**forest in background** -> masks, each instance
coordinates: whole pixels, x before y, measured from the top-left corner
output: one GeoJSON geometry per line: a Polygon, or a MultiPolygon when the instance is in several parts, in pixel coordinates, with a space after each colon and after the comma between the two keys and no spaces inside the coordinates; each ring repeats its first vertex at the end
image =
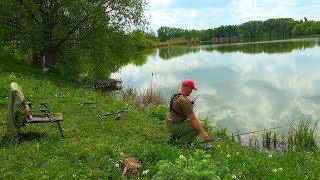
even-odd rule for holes
{"type": "Polygon", "coordinates": [[[201,30],[187,30],[179,28],[169,27],[162,27],[157,30],[158,40],[161,42],[171,41],[175,39],[177,41],[187,41],[194,44],[204,41],[212,42],[214,43],[224,39],[228,41],[237,41],[242,38],[243,39],[249,38],[250,39],[266,38],[279,37],[300,36],[315,35],[320,35],[320,21],[307,20],[306,18],[303,20],[295,20],[291,18],[279,18],[275,19],[270,19],[263,21],[249,21],[239,25],[230,25],[217,27],[217,28],[201,30]]]}

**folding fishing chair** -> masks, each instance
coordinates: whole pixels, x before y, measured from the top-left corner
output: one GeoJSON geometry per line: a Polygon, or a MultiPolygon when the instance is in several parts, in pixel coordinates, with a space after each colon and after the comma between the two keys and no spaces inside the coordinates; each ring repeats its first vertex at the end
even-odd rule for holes
{"type": "Polygon", "coordinates": [[[58,127],[60,131],[61,137],[64,138],[63,131],[61,127],[60,122],[64,120],[63,119],[62,114],[58,113],[55,113],[51,114],[48,108],[48,103],[41,103],[41,105],[45,108],[37,110],[32,110],[30,111],[31,117],[32,118],[26,121],[27,125],[29,122],[30,124],[35,123],[57,123],[58,127]]]}
{"type": "Polygon", "coordinates": [[[60,122],[64,120],[63,119],[61,114],[51,114],[48,109],[48,104],[46,103],[41,103],[41,105],[45,107],[44,108],[39,110],[30,110],[32,104],[25,100],[25,98],[21,88],[17,83],[13,82],[10,86],[9,105],[8,111],[7,126],[7,137],[11,139],[12,138],[16,136],[20,133],[21,133],[21,127],[25,126],[26,124],[37,123],[57,123],[58,126],[61,134],[62,138],[64,138],[63,131],[61,127],[60,122]],[[34,112],[40,112],[38,113],[32,113],[34,112]]]}

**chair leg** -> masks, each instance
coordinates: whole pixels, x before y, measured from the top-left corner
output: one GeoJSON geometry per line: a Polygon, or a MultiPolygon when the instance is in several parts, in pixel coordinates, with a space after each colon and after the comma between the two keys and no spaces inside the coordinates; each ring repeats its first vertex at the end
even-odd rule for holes
{"type": "Polygon", "coordinates": [[[62,138],[64,138],[63,131],[61,127],[59,122],[57,122],[61,135],[62,138]]]}

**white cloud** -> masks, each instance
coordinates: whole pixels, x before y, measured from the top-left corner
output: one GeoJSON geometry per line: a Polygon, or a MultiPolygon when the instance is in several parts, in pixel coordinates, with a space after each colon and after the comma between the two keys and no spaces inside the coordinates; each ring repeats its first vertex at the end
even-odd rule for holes
{"type": "Polygon", "coordinates": [[[178,9],[164,9],[152,10],[148,13],[150,17],[150,24],[152,28],[156,31],[158,29],[163,26],[182,28],[186,29],[187,28],[198,29],[201,27],[197,25],[197,22],[200,22],[201,18],[197,18],[199,14],[198,10],[192,9],[185,9],[182,8],[178,9]]]}
{"type": "Polygon", "coordinates": [[[217,94],[215,93],[217,93],[215,88],[213,87],[203,87],[202,85],[201,89],[199,89],[197,93],[202,96],[202,95],[209,96],[213,96],[217,94]]]}
{"type": "Polygon", "coordinates": [[[197,14],[198,16],[198,11],[194,9],[191,9],[190,17],[193,19],[196,18],[197,14]]]}
{"type": "Polygon", "coordinates": [[[151,7],[151,9],[162,8],[168,7],[170,5],[171,1],[172,0],[148,0],[148,2],[151,7]]]}
{"type": "Polygon", "coordinates": [[[205,29],[217,27],[224,25],[237,25],[252,20],[264,20],[272,18],[282,18],[286,17],[298,20],[307,17],[308,19],[319,20],[320,16],[317,9],[320,9],[320,3],[316,1],[312,2],[297,0],[236,0],[228,1],[224,4],[219,6],[201,7],[198,8],[186,5],[182,8],[172,8],[173,1],[167,0],[149,0],[149,2],[151,9],[147,11],[147,17],[148,15],[151,28],[155,31],[161,27],[164,26],[176,27],[186,29],[205,29]]]}

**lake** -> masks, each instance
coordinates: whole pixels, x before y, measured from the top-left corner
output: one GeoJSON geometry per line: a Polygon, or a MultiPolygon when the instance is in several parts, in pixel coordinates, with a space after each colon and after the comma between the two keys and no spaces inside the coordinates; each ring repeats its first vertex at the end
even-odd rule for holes
{"type": "Polygon", "coordinates": [[[178,90],[180,83],[187,78],[191,78],[195,80],[198,90],[193,92],[190,99],[196,99],[195,112],[201,117],[208,117],[212,123],[227,127],[232,131],[244,132],[257,129],[279,126],[294,121],[299,121],[299,117],[306,114],[310,115],[314,118],[320,117],[320,38],[308,38],[304,39],[297,39],[263,42],[235,44],[197,46],[185,46],[162,48],[158,49],[146,55],[146,61],[140,65],[130,64],[122,68],[117,72],[112,74],[111,78],[122,78],[125,88],[133,88],[141,92],[151,87],[160,91],[168,101],[172,93],[178,90]]]}

